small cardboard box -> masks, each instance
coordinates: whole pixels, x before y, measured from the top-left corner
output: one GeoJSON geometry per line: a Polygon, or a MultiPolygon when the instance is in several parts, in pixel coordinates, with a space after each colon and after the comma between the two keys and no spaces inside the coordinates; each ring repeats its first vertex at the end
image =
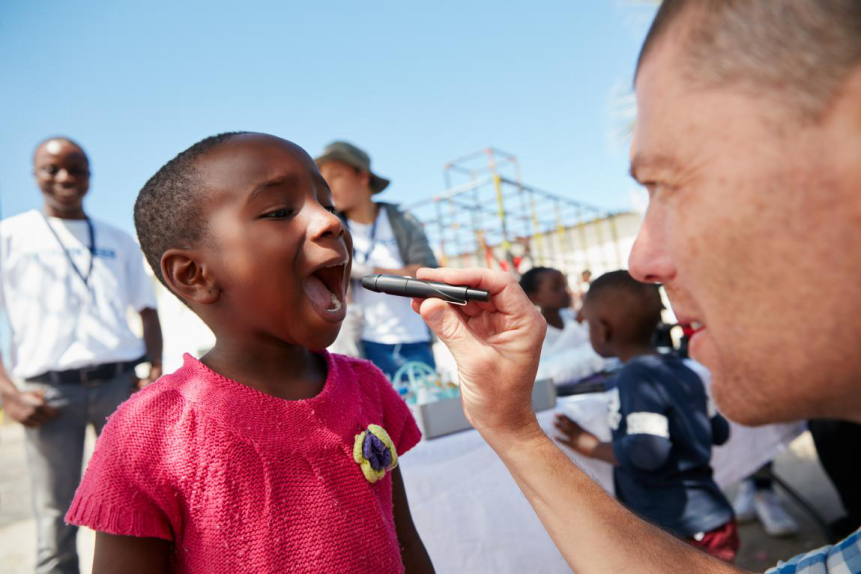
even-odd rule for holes
{"type": "MultiPolygon", "coordinates": [[[[425,439],[431,439],[472,428],[463,412],[460,396],[452,398],[446,398],[422,404],[413,404],[409,406],[422,432],[425,439]]],[[[556,390],[551,379],[543,379],[536,382],[533,388],[532,402],[533,410],[537,412],[555,407],[556,401],[556,390]]]]}

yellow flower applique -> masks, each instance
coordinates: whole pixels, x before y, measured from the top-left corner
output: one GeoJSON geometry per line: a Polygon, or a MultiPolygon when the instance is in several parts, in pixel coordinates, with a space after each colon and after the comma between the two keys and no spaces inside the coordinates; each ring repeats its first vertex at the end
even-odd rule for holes
{"type": "Polygon", "coordinates": [[[366,430],[356,435],[353,452],[353,457],[356,463],[359,464],[365,477],[369,482],[373,483],[384,477],[387,471],[393,470],[398,465],[398,458],[395,446],[385,429],[377,425],[370,424],[366,430]]]}

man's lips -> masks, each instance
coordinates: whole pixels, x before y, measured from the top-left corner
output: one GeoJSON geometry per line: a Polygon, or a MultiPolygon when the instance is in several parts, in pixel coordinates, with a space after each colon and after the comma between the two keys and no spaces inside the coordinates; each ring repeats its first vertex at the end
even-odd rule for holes
{"type": "Polygon", "coordinates": [[[685,329],[690,331],[692,335],[693,335],[706,329],[706,325],[702,322],[695,319],[684,316],[677,313],[676,316],[678,324],[684,327],[685,329]]]}
{"type": "Polygon", "coordinates": [[[56,187],[52,189],[52,195],[56,198],[60,200],[71,200],[78,199],[82,194],[80,190],[75,188],[56,187]]]}

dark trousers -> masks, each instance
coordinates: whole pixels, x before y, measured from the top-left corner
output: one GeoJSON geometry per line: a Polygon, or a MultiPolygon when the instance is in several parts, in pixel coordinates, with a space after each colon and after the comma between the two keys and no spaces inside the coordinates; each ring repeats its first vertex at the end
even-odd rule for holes
{"type": "Polygon", "coordinates": [[[830,420],[810,420],[809,427],[821,464],[837,490],[846,512],[846,517],[834,525],[835,534],[841,538],[858,529],[861,524],[861,467],[858,463],[858,457],[861,452],[861,425],[842,421],[830,420]]]}

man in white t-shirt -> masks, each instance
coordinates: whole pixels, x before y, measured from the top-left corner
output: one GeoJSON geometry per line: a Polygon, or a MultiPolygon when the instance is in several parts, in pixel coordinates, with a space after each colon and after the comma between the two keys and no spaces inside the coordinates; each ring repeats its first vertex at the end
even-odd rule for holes
{"type": "Polygon", "coordinates": [[[0,362],[0,399],[7,416],[25,426],[38,538],[37,572],[77,573],[76,528],[63,522],[80,480],[86,427],[91,423],[99,433],[108,417],[132,392],[133,386],[148,383],[161,375],[162,338],[152,285],[144,270],[141,252],[133,239],[119,229],[86,216],[82,202],[89,188],[89,161],[81,146],[66,138],[52,138],[41,143],[34,154],[34,176],[44,198],[44,210],[34,210],[0,221],[0,311],[5,312],[11,331],[11,354],[0,362]],[[133,334],[128,322],[129,308],[141,314],[144,340],[133,334]],[[135,376],[135,365],[150,362],[149,376],[140,382],[135,376]]]}
{"type": "MultiPolygon", "coordinates": [[[[346,142],[333,142],[316,161],[333,194],[335,203],[347,223],[353,238],[354,252],[352,271],[352,303],[355,310],[361,313],[361,326],[355,335],[360,339],[364,356],[373,362],[391,379],[406,362],[418,361],[435,369],[430,332],[420,317],[411,310],[410,300],[368,291],[356,284],[364,275],[379,273],[414,276],[419,267],[436,267],[437,263],[421,225],[413,216],[390,204],[372,201],[373,196],[385,189],[390,182],[371,172],[369,155],[362,150],[346,142]]],[[[347,328],[344,336],[350,336],[347,328]]]]}

